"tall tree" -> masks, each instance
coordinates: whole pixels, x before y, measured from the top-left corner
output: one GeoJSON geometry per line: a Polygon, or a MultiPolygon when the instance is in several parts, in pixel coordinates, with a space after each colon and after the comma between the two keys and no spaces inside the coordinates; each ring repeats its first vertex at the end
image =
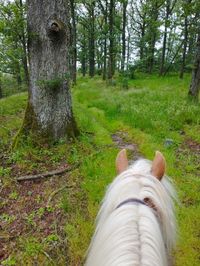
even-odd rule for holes
{"type": "Polygon", "coordinates": [[[99,8],[103,15],[103,23],[104,21],[102,34],[103,36],[103,74],[102,76],[104,81],[107,77],[107,50],[108,44],[107,46],[108,30],[108,0],[105,0],[104,3],[100,0],[98,0],[99,8]]]}
{"type": "Polygon", "coordinates": [[[77,27],[78,29],[78,36],[77,40],[79,49],[78,50],[78,58],[81,64],[81,71],[83,76],[85,76],[87,71],[88,52],[87,34],[87,29],[85,25],[85,23],[79,23],[77,27]]]}
{"type": "Polygon", "coordinates": [[[163,0],[151,0],[150,2],[149,0],[148,13],[148,29],[147,38],[146,40],[148,44],[147,64],[147,72],[151,74],[153,70],[154,64],[155,59],[154,61],[156,42],[158,37],[159,19],[158,21],[159,15],[159,13],[160,9],[164,2],[163,0]]]}
{"type": "Polygon", "coordinates": [[[0,68],[2,72],[11,74],[16,78],[19,88],[21,85],[22,80],[23,76],[27,85],[28,85],[29,75],[28,71],[27,54],[27,38],[26,21],[26,17],[25,6],[21,0],[17,0],[14,2],[0,2],[0,19],[1,17],[0,25],[1,47],[0,59],[1,65],[0,63],[0,68]]]}
{"type": "Polygon", "coordinates": [[[71,77],[74,84],[76,84],[76,80],[77,62],[77,46],[76,48],[77,41],[76,24],[76,4],[74,0],[70,0],[71,14],[71,19],[72,23],[71,24],[71,43],[72,51],[70,61],[71,73],[71,77]]]}
{"type": "Polygon", "coordinates": [[[185,69],[186,55],[188,43],[188,33],[189,21],[190,5],[192,0],[184,0],[184,6],[183,4],[184,14],[184,24],[183,35],[184,37],[183,42],[183,46],[182,59],[180,73],[179,77],[182,78],[183,78],[184,73],[185,69]]]}
{"type": "Polygon", "coordinates": [[[164,32],[162,48],[161,64],[160,67],[160,75],[162,75],[164,73],[165,69],[166,50],[167,46],[167,42],[168,30],[170,23],[170,17],[177,1],[178,0],[171,1],[173,0],[166,0],[165,3],[165,9],[164,26],[164,32]]]}
{"type": "Polygon", "coordinates": [[[89,52],[88,50],[89,62],[89,76],[92,77],[95,75],[95,1],[91,0],[93,1],[83,1],[85,2],[85,6],[88,12],[88,35],[89,39],[88,40],[88,46],[89,52]]]}
{"type": "Polygon", "coordinates": [[[124,71],[125,62],[126,52],[126,31],[127,15],[127,8],[128,2],[127,0],[123,0],[122,4],[123,8],[122,14],[123,12],[123,16],[122,25],[123,23],[122,30],[122,55],[121,66],[121,70],[124,71]]]}
{"type": "Polygon", "coordinates": [[[29,82],[29,75],[28,62],[27,45],[27,34],[26,23],[26,19],[25,12],[26,14],[25,6],[22,0],[19,0],[19,5],[16,0],[15,3],[17,4],[20,11],[20,19],[21,31],[20,38],[23,49],[22,62],[24,70],[25,77],[25,81],[28,86],[29,82]]]}
{"type": "Polygon", "coordinates": [[[198,100],[198,98],[200,87],[200,22],[199,25],[197,43],[197,48],[196,53],[194,66],[192,74],[192,78],[188,94],[189,94],[189,96],[196,100],[198,100]]]}
{"type": "Polygon", "coordinates": [[[108,69],[108,79],[112,79],[113,76],[115,71],[115,42],[114,27],[114,23],[115,5],[115,0],[110,0],[109,7],[109,52],[108,69]]]}
{"type": "Polygon", "coordinates": [[[22,130],[24,134],[32,134],[48,140],[57,140],[62,137],[69,136],[75,136],[78,132],[72,111],[71,96],[69,84],[69,57],[70,31],[69,27],[70,23],[70,5],[69,0],[46,0],[42,1],[38,0],[27,0],[27,6],[28,10],[27,14],[28,24],[28,45],[30,64],[30,75],[29,94],[28,105],[26,111],[22,130]]]}

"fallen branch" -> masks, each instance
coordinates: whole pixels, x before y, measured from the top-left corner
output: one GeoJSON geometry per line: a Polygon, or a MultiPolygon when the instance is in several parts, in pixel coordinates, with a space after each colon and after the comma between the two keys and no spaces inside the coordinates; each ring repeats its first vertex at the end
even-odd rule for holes
{"type": "Polygon", "coordinates": [[[44,173],[33,175],[20,176],[15,179],[18,181],[35,180],[35,179],[44,178],[56,175],[60,175],[66,172],[68,172],[73,170],[78,166],[76,165],[77,166],[63,168],[63,169],[56,170],[44,173]]]}

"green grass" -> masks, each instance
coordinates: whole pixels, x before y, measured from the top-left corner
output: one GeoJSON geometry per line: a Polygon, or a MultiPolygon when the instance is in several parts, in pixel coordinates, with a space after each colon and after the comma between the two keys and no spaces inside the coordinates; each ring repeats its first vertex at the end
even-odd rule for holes
{"type": "MultiPolygon", "coordinates": [[[[188,140],[193,141],[198,145],[200,141],[200,119],[199,115],[200,105],[187,101],[187,92],[190,80],[188,75],[182,81],[175,76],[160,78],[156,76],[142,76],[138,75],[135,80],[129,81],[129,90],[123,89],[119,86],[108,86],[99,78],[90,79],[86,78],[79,78],[77,86],[73,90],[73,97],[75,116],[82,134],[75,143],[60,143],[47,149],[36,148],[30,143],[10,154],[10,161],[25,171],[32,171],[41,166],[41,161],[46,160],[56,166],[61,160],[65,160],[69,163],[80,163],[80,167],[72,174],[71,180],[77,180],[78,188],[66,194],[59,195],[59,206],[68,214],[64,231],[67,237],[68,245],[68,265],[81,265],[93,231],[93,225],[99,206],[107,185],[111,182],[115,175],[114,161],[118,150],[113,144],[111,135],[119,130],[127,132],[129,140],[138,144],[140,152],[149,159],[153,158],[155,150],[159,150],[163,152],[168,163],[167,172],[174,180],[180,200],[180,205],[177,206],[177,214],[179,230],[177,248],[175,252],[175,266],[200,265],[199,253],[200,249],[200,243],[199,230],[200,226],[199,163],[198,151],[191,150],[187,144],[188,140]],[[166,144],[170,138],[171,144],[166,144]]],[[[24,109],[26,96],[24,93],[1,100],[0,105],[0,112],[2,119],[0,130],[1,142],[0,150],[11,142],[11,138],[20,126],[22,116],[17,115],[24,109]]],[[[31,259],[35,258],[49,249],[37,239],[29,238],[26,243],[25,247],[19,249],[25,262],[27,257],[31,251],[31,259]]],[[[11,178],[9,166],[0,170],[6,177],[11,178]]],[[[18,256],[14,253],[9,259],[11,263],[18,260],[18,256]]],[[[13,191],[10,197],[18,197],[17,191],[13,191]]],[[[45,170],[45,164],[41,169],[45,170]]]]}

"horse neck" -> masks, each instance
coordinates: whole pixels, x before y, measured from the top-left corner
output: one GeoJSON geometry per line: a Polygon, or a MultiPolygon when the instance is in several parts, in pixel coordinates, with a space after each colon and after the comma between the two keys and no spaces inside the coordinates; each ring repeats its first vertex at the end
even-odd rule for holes
{"type": "Polygon", "coordinates": [[[97,224],[94,236],[90,246],[88,258],[86,265],[91,266],[134,265],[167,265],[167,257],[174,242],[175,230],[175,225],[171,195],[173,195],[173,190],[170,184],[165,180],[161,183],[150,175],[146,162],[141,167],[140,165],[135,168],[131,168],[116,178],[108,189],[97,218],[97,224]],[[146,198],[150,198],[158,208],[160,217],[156,216],[154,212],[150,207],[139,204],[128,204],[122,208],[115,209],[119,204],[128,198],[137,198],[143,200],[146,198]],[[126,259],[120,263],[120,257],[126,259]],[[119,233],[119,228],[123,228],[120,232],[119,233]],[[131,264],[126,264],[128,260],[131,264]],[[152,255],[155,250],[156,254],[152,255]],[[125,251],[122,247],[126,247],[125,251]],[[123,238],[125,242],[122,243],[123,238]],[[149,242],[151,238],[152,242],[149,242]]]}

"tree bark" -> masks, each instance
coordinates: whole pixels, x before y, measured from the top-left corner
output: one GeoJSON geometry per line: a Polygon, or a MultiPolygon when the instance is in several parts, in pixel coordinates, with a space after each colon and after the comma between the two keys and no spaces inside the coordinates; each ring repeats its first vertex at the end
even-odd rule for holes
{"type": "Polygon", "coordinates": [[[76,23],[75,6],[75,2],[74,0],[70,0],[71,12],[72,24],[71,22],[72,38],[72,51],[71,66],[71,70],[72,80],[75,85],[76,83],[76,79],[77,63],[77,53],[76,42],[77,37],[76,28],[76,23]]]}
{"type": "Polygon", "coordinates": [[[95,1],[91,1],[93,2],[88,6],[89,16],[90,25],[89,38],[89,76],[92,77],[94,76],[95,72],[95,17],[94,13],[95,5],[95,1]]]}
{"type": "Polygon", "coordinates": [[[128,2],[126,1],[128,0],[124,0],[123,3],[123,19],[122,34],[122,55],[121,70],[124,71],[125,64],[126,48],[126,19],[127,15],[126,11],[128,2]]]}
{"type": "Polygon", "coordinates": [[[192,78],[188,94],[190,98],[195,99],[193,100],[198,100],[198,98],[200,87],[200,28],[199,26],[199,30],[197,42],[197,47],[195,59],[194,68],[192,74],[192,78]]]}
{"type": "Polygon", "coordinates": [[[115,71],[115,59],[114,42],[114,20],[115,4],[115,0],[110,0],[109,13],[109,39],[110,43],[109,48],[109,52],[108,69],[108,79],[112,79],[113,76],[115,71]]]}
{"type": "Polygon", "coordinates": [[[165,23],[165,27],[163,41],[162,53],[161,64],[160,71],[160,75],[163,75],[164,71],[165,63],[166,45],[167,41],[167,30],[169,21],[170,9],[170,0],[167,0],[166,3],[166,8],[165,23]]]}
{"type": "Polygon", "coordinates": [[[155,0],[156,1],[152,1],[150,10],[151,14],[150,12],[149,31],[149,39],[148,44],[149,42],[149,47],[147,65],[147,71],[150,75],[152,73],[154,65],[155,47],[156,42],[158,33],[158,23],[157,23],[159,15],[160,9],[164,2],[163,1],[155,0]]]}
{"type": "Polygon", "coordinates": [[[54,0],[50,1],[46,0],[28,0],[27,3],[28,10],[27,14],[28,26],[28,46],[30,69],[29,98],[22,129],[23,134],[30,134],[43,140],[47,141],[52,140],[54,141],[66,136],[71,137],[77,136],[78,132],[75,121],[73,116],[69,83],[70,70],[69,65],[70,32],[69,28],[70,22],[70,5],[69,0],[54,0]]]}
{"type": "Polygon", "coordinates": [[[130,35],[131,37],[130,33],[128,33],[128,37],[127,46],[127,70],[129,69],[130,61],[129,63],[130,57],[130,35]]]}
{"type": "MultiPolygon", "coordinates": [[[[21,24],[23,25],[22,32],[21,41],[23,49],[23,55],[22,62],[24,70],[25,78],[25,82],[28,87],[29,83],[29,74],[28,63],[27,46],[27,40],[26,31],[24,25],[24,23],[21,24]]],[[[20,7],[21,19],[24,20],[24,14],[23,10],[24,6],[22,0],[20,0],[19,3],[20,3],[20,7]]]]}
{"type": "Polygon", "coordinates": [[[106,5],[104,13],[104,25],[105,23],[104,28],[104,48],[103,63],[103,80],[106,80],[107,74],[107,30],[108,14],[108,1],[106,0],[105,3],[106,5]]]}
{"type": "Polygon", "coordinates": [[[184,41],[183,48],[182,61],[181,66],[180,73],[179,77],[182,79],[184,74],[185,69],[186,53],[188,41],[188,18],[186,15],[184,22],[184,41]]]}

